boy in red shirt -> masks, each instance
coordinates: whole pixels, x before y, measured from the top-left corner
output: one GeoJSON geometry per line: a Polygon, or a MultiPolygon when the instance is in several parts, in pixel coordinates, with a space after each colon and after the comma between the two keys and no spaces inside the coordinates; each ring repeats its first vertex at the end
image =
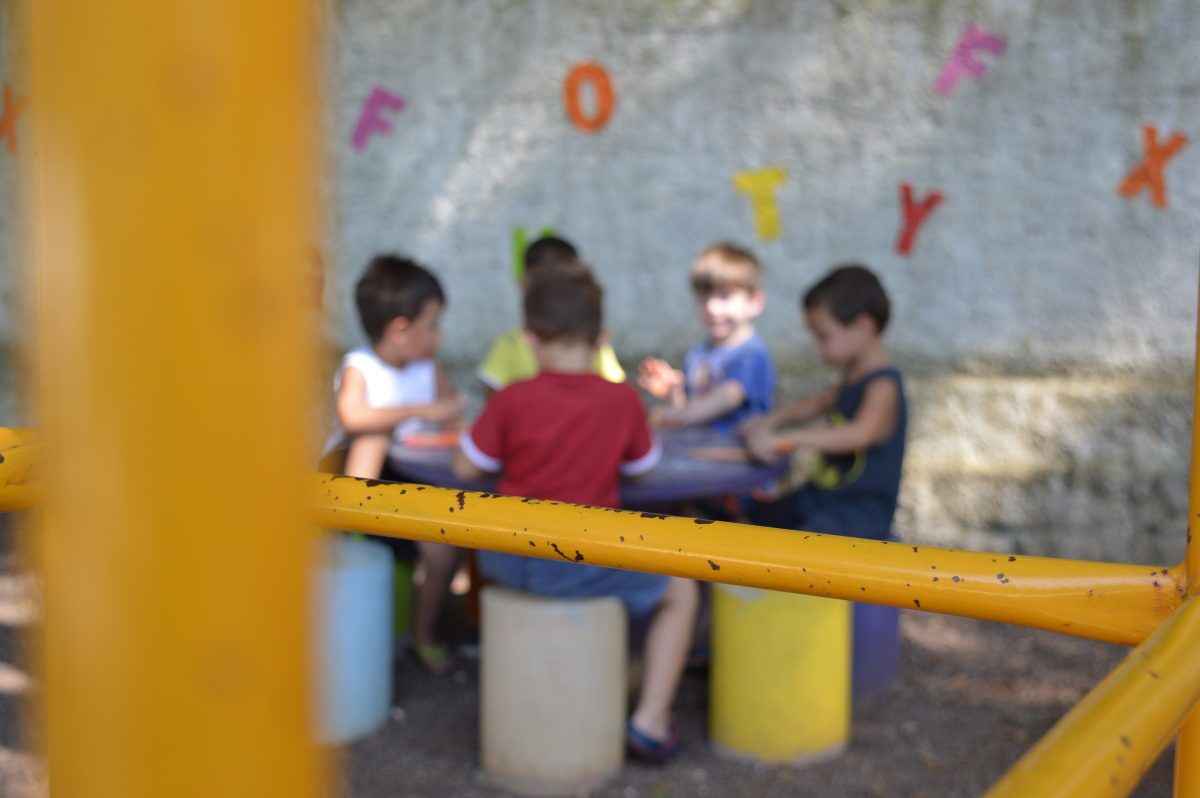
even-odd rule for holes
{"type": "MultiPolygon", "coordinates": [[[[540,275],[529,286],[524,299],[525,329],[541,370],[535,378],[512,384],[492,396],[479,419],[462,437],[454,468],[460,478],[475,479],[487,472],[502,472],[498,492],[519,496],[608,507],[618,507],[620,478],[644,474],[655,466],[661,453],[649,430],[638,396],[629,385],[609,382],[592,372],[593,356],[606,337],[601,330],[602,290],[586,268],[540,275]]],[[[631,753],[661,763],[675,755],[678,745],[670,710],[690,645],[697,604],[696,583],[680,578],[490,552],[479,552],[480,570],[492,581],[543,596],[563,598],[613,596],[625,602],[633,628],[646,627],[643,686],[626,733],[631,753]]]]}

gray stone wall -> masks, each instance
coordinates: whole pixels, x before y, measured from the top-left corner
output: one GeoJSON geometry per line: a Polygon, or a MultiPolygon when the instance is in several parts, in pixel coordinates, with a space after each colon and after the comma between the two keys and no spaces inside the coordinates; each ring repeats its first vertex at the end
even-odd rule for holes
{"type": "Polygon", "coordinates": [[[761,324],[792,394],[832,378],[813,361],[794,307],[798,293],[837,260],[862,260],[880,272],[896,303],[890,345],[911,375],[913,425],[898,527],[913,540],[1100,558],[1173,559],[1182,550],[1197,274],[1200,152],[1187,146],[1166,166],[1168,209],[1156,209],[1146,196],[1119,198],[1116,186],[1142,159],[1142,124],[1155,124],[1162,144],[1173,131],[1200,137],[1200,63],[1192,49],[1200,34],[1200,4],[1185,1],[789,2],[770,0],[527,2],[344,0],[338,7],[338,97],[331,148],[340,170],[335,280],[328,295],[344,341],[356,338],[346,293],[363,261],[379,249],[409,251],[441,272],[451,295],[445,351],[464,379],[492,336],[517,323],[517,295],[510,278],[512,228],[550,226],[579,242],[605,283],[617,351],[630,366],[648,352],[678,356],[698,335],[685,276],[691,256],[709,241],[728,238],[753,245],[766,265],[769,303],[761,324]],[[573,65],[591,59],[605,66],[616,91],[615,112],[600,133],[581,134],[563,112],[563,81],[573,65]],[[941,96],[932,85],[966,26],[973,23],[1004,39],[1005,53],[979,55],[987,72],[941,96]],[[774,241],[758,241],[750,202],[732,186],[735,173],[775,166],[787,172],[776,198],[783,234],[774,241]],[[349,144],[366,96],[376,85],[404,98],[392,127],[357,152],[349,144]],[[908,182],[920,198],[935,189],[945,197],[923,226],[908,258],[894,250],[901,219],[899,184],[908,182]]]}
{"type": "MultiPolygon", "coordinates": [[[[348,291],[366,259],[382,249],[408,252],[437,269],[451,295],[444,355],[464,383],[492,337],[518,323],[518,296],[512,280],[513,229],[551,227],[578,242],[606,285],[609,326],[627,367],[650,352],[676,357],[699,336],[685,275],[693,254],[712,240],[731,239],[753,246],[765,263],[768,306],[759,326],[778,359],[787,396],[833,379],[813,359],[795,309],[797,293],[837,261],[857,259],[878,270],[896,302],[889,344],[909,373],[914,417],[899,528],[911,540],[1115,559],[1168,560],[1182,551],[1200,220],[1200,143],[1188,144],[1166,167],[1167,209],[1116,193],[1122,178],[1142,161],[1142,125],[1157,125],[1161,144],[1175,131],[1200,139],[1200,4],[1192,0],[851,0],[800,3],[776,0],[330,0],[329,137],[331,224],[326,249],[328,330],[332,351],[358,342],[348,291]],[[563,81],[584,60],[602,64],[615,87],[615,110],[602,131],[585,135],[564,114],[563,81]],[[965,29],[972,23],[1005,40],[1004,54],[979,53],[986,74],[961,80],[947,97],[932,86],[965,29]],[[782,235],[760,241],[749,199],[733,187],[734,174],[772,166],[787,176],[775,195],[782,235]],[[944,194],[906,257],[897,252],[901,183],[944,194]],[[391,127],[352,145],[365,101],[377,87],[404,101],[382,115],[391,127]]],[[[0,149],[2,299],[13,291],[14,160],[0,149]]],[[[15,342],[10,301],[0,312],[0,343],[15,342]]],[[[11,6],[0,2],[0,26],[11,29],[11,6]]]]}

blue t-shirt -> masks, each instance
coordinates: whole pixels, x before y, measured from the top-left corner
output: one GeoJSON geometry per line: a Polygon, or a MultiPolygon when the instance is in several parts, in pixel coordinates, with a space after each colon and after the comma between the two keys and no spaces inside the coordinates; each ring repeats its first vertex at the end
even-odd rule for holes
{"type": "Polygon", "coordinates": [[[898,394],[897,415],[893,431],[886,441],[855,453],[842,455],[822,455],[812,469],[809,480],[799,492],[797,498],[797,528],[815,532],[883,539],[889,536],[898,498],[908,419],[902,374],[891,366],[868,374],[855,382],[841,386],[830,420],[834,425],[855,418],[870,383],[880,379],[894,381],[898,394]]]}
{"type": "Polygon", "coordinates": [[[743,419],[769,412],[772,408],[776,375],[769,351],[760,337],[756,333],[746,340],[733,346],[714,346],[706,342],[693,347],[684,357],[685,388],[689,398],[699,397],[726,381],[735,381],[741,385],[745,393],[745,399],[741,405],[725,415],[711,422],[713,428],[722,432],[732,432],[743,419]]]}

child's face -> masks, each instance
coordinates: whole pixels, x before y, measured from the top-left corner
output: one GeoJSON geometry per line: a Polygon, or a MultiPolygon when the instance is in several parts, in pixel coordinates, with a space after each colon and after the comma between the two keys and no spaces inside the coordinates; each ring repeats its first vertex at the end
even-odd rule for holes
{"type": "Polygon", "coordinates": [[[443,310],[443,303],[431,298],[423,304],[417,316],[412,319],[397,319],[396,330],[396,340],[406,360],[413,361],[428,359],[435,356],[440,345],[441,337],[440,322],[443,310]]]}
{"type": "Polygon", "coordinates": [[[712,343],[719,344],[731,338],[736,333],[743,331],[763,311],[764,297],[762,291],[752,291],[742,288],[718,288],[704,294],[697,294],[697,308],[699,317],[712,343]]]}
{"type": "Polygon", "coordinates": [[[837,368],[843,367],[864,351],[870,342],[870,337],[873,331],[873,323],[864,313],[846,325],[842,323],[824,306],[819,306],[804,311],[806,324],[814,340],[819,356],[827,365],[837,368]]]}

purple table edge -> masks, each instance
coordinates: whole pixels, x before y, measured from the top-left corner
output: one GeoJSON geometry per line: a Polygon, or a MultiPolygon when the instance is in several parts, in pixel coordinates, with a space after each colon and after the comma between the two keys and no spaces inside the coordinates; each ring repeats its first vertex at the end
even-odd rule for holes
{"type": "MultiPolygon", "coordinates": [[[[623,482],[621,486],[622,505],[626,507],[645,507],[740,493],[763,486],[783,475],[789,467],[786,458],[768,466],[747,461],[739,462],[694,459],[686,455],[692,449],[716,447],[741,447],[736,437],[704,428],[658,430],[656,434],[663,448],[663,458],[657,468],[639,479],[623,482]]],[[[493,492],[499,479],[468,481],[456,478],[450,468],[454,449],[394,447],[389,455],[390,466],[406,480],[442,487],[493,492]]]]}

